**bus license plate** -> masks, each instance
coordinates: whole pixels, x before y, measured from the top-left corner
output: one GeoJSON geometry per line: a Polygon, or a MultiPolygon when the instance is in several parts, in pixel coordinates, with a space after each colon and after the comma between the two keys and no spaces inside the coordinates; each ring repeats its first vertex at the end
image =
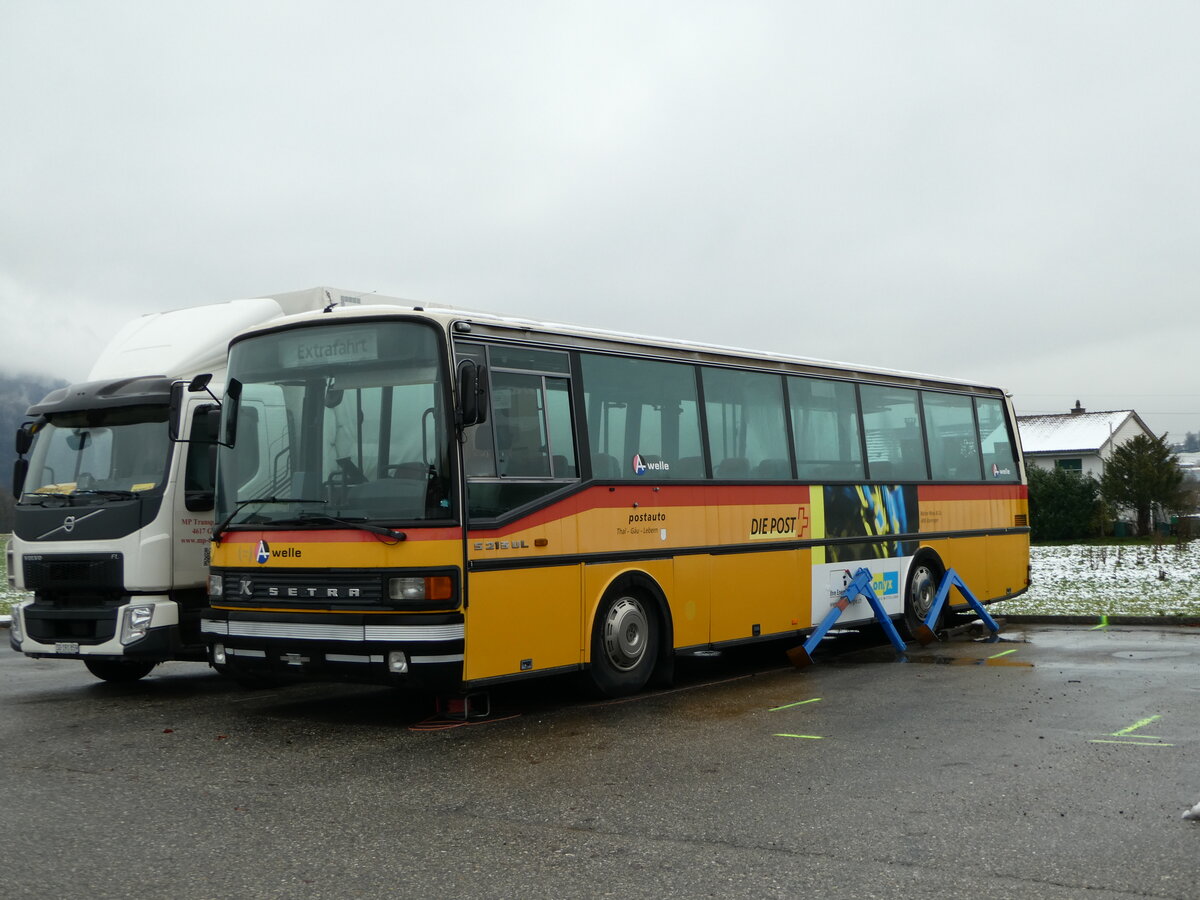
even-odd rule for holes
{"type": "Polygon", "coordinates": [[[78,654],[80,650],[80,645],[76,642],[57,642],[55,645],[55,652],[58,654],[78,654]]]}

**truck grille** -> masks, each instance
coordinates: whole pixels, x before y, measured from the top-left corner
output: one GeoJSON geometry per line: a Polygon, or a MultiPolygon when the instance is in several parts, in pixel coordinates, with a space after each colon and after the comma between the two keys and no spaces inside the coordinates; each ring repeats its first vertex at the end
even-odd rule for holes
{"type": "Polygon", "coordinates": [[[119,553],[98,554],[27,554],[22,558],[25,589],[36,592],[50,590],[55,592],[85,590],[90,593],[119,592],[123,589],[123,556],[119,553]]]}

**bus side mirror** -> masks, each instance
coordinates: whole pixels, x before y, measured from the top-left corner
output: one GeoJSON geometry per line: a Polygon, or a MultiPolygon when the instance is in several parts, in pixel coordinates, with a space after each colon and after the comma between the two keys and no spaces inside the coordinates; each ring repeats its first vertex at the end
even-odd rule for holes
{"type": "Polygon", "coordinates": [[[17,459],[14,464],[12,488],[13,497],[19,499],[22,493],[29,466],[29,461],[23,457],[17,459]]]}
{"type": "Polygon", "coordinates": [[[226,401],[223,406],[224,416],[224,434],[221,442],[224,446],[232,447],[236,440],[238,417],[243,384],[238,380],[230,378],[226,391],[226,401]]]}
{"type": "Polygon", "coordinates": [[[463,359],[458,366],[458,415],[459,423],[462,427],[484,423],[487,415],[488,397],[487,372],[470,359],[463,359]]]}

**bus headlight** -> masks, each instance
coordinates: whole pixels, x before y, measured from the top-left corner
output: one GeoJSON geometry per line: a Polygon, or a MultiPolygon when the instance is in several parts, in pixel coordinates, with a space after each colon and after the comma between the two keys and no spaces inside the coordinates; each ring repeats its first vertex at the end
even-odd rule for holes
{"type": "Polygon", "coordinates": [[[226,662],[226,651],[223,644],[217,643],[212,646],[212,662],[216,665],[224,665],[226,662]]]}
{"type": "Polygon", "coordinates": [[[388,654],[388,667],[390,672],[397,673],[406,673],[408,670],[408,662],[405,652],[393,651],[388,654]]]}
{"type": "Polygon", "coordinates": [[[208,594],[210,598],[219,599],[223,597],[223,576],[215,574],[209,574],[208,579],[208,594]]]}
{"type": "Polygon", "coordinates": [[[446,576],[432,576],[430,577],[395,577],[388,580],[388,598],[395,601],[450,601],[453,596],[453,580],[446,576]]]}
{"type": "Polygon", "coordinates": [[[128,645],[144,638],[148,632],[153,615],[153,606],[127,606],[123,613],[120,642],[124,645],[128,645]]]}

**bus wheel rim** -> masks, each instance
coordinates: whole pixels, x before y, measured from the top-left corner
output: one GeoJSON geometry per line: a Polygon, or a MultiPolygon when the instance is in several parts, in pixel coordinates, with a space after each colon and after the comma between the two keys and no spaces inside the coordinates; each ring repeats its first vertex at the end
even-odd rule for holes
{"type": "Polygon", "coordinates": [[[923,565],[918,567],[914,573],[910,598],[913,612],[922,620],[926,617],[933,604],[935,596],[935,582],[932,571],[929,567],[923,565]]]}
{"type": "Polygon", "coordinates": [[[604,648],[609,661],[617,670],[626,671],[634,669],[645,656],[647,647],[648,623],[645,611],[639,602],[631,597],[622,597],[615,602],[606,616],[604,632],[604,648]]]}

